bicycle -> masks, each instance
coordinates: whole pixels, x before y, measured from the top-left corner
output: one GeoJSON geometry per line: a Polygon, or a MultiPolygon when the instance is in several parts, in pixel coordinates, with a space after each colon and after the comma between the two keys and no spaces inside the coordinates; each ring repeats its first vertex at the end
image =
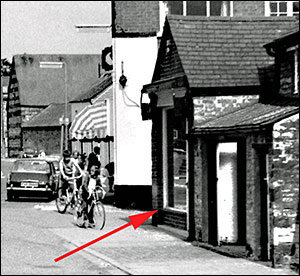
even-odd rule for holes
{"type": "MultiPolygon", "coordinates": [[[[66,191],[66,195],[60,194],[58,190],[58,195],[56,199],[56,205],[58,212],[62,214],[66,212],[66,211],[69,206],[73,209],[77,203],[78,199],[78,191],[76,183],[77,178],[78,179],[82,177],[80,176],[76,176],[68,178],[68,186],[69,186],[66,191]],[[70,185],[74,186],[73,187],[73,189],[70,188],[70,185]],[[74,182],[69,182],[72,181],[74,182]]],[[[63,187],[59,187],[59,189],[63,190],[63,187]]]]}
{"type": "MultiPolygon", "coordinates": [[[[94,228],[97,229],[101,230],[104,228],[105,224],[106,217],[105,210],[104,206],[101,200],[102,198],[103,192],[102,188],[98,187],[97,187],[93,190],[92,195],[92,199],[91,208],[93,208],[93,215],[95,226],[94,228]]],[[[82,199],[79,199],[76,203],[75,207],[74,218],[78,227],[85,227],[87,216],[86,211],[85,213],[84,203],[82,199]]]]}

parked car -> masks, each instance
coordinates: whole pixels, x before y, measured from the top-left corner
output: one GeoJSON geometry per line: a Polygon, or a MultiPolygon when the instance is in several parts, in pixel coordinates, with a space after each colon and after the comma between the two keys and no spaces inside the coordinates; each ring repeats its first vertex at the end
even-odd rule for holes
{"type": "Polygon", "coordinates": [[[7,178],[7,199],[11,200],[20,196],[45,196],[51,199],[54,194],[57,185],[58,177],[55,170],[54,161],[44,158],[25,158],[17,159],[14,163],[11,171],[7,178]]]}
{"type": "Polygon", "coordinates": [[[54,165],[57,177],[57,186],[55,188],[55,196],[58,191],[59,184],[61,180],[60,173],[59,164],[61,157],[57,155],[48,155],[44,158],[51,161],[52,161],[54,165]]]}

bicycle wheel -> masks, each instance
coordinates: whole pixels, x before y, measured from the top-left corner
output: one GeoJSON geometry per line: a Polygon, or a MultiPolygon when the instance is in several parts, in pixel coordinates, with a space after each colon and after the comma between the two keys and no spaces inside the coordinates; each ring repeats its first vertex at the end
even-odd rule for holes
{"type": "Polygon", "coordinates": [[[95,225],[95,229],[97,229],[102,230],[105,224],[105,220],[106,218],[104,206],[101,201],[97,201],[94,206],[93,213],[95,225]]]}
{"type": "Polygon", "coordinates": [[[63,214],[64,213],[66,212],[68,206],[67,201],[67,196],[63,195],[60,191],[60,193],[58,193],[58,197],[56,199],[56,205],[58,212],[63,214]]]}
{"type": "Polygon", "coordinates": [[[75,204],[74,211],[74,219],[76,222],[77,226],[82,227],[84,226],[85,222],[85,214],[83,208],[82,201],[79,199],[78,199],[75,204]]]}

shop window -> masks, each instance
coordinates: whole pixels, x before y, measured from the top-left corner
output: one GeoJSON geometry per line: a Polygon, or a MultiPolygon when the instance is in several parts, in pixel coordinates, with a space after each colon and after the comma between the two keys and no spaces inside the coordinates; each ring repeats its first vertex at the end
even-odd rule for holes
{"type": "Polygon", "coordinates": [[[164,193],[164,207],[169,208],[186,211],[187,205],[187,149],[186,151],[187,146],[185,137],[186,129],[186,120],[184,116],[179,117],[175,117],[173,109],[164,109],[163,112],[163,171],[164,193]]]}
{"type": "Polygon", "coordinates": [[[265,1],[265,15],[268,16],[294,16],[299,15],[299,1],[265,1]]]}
{"type": "Polygon", "coordinates": [[[168,6],[169,14],[180,15],[185,15],[210,16],[232,16],[232,2],[234,1],[168,1],[168,6]]]}

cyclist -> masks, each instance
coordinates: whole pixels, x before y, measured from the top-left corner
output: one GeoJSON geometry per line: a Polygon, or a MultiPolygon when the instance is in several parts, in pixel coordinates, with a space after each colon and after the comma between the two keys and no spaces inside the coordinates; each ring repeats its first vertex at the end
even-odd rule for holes
{"type": "Polygon", "coordinates": [[[105,197],[107,187],[101,183],[100,175],[100,171],[98,167],[99,166],[93,165],[83,179],[79,194],[81,198],[83,201],[83,210],[86,217],[83,219],[88,220],[88,227],[94,227],[95,225],[93,217],[93,209],[92,205],[93,197],[93,191],[97,188],[97,192],[102,199],[105,197]]]}
{"type": "MultiPolygon", "coordinates": [[[[71,158],[71,153],[67,150],[66,149],[63,153],[63,157],[60,161],[59,166],[61,175],[60,188],[61,193],[66,194],[65,191],[69,188],[73,193],[73,188],[76,192],[77,188],[75,184],[74,186],[74,180],[71,178],[75,176],[76,170],[82,178],[84,174],[79,166],[74,160],[75,159],[71,158]]],[[[58,195],[61,196],[61,194],[58,195]]]]}

